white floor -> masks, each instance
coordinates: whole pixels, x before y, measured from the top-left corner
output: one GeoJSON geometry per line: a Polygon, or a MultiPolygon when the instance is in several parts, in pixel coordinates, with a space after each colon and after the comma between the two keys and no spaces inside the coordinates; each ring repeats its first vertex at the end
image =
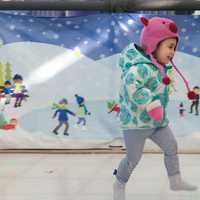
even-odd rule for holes
{"type": "MultiPolygon", "coordinates": [[[[44,154],[0,154],[0,200],[112,200],[112,184],[113,180],[112,171],[118,164],[120,160],[124,155],[120,154],[82,154],[84,155],[76,154],[54,154],[50,155],[44,154]]],[[[168,189],[168,182],[163,162],[163,157],[159,154],[144,154],[142,159],[131,178],[127,186],[127,200],[200,200],[200,190],[193,192],[173,192],[168,189]]],[[[200,186],[200,175],[199,171],[200,167],[200,155],[180,155],[180,158],[182,173],[187,180],[200,186]]]]}

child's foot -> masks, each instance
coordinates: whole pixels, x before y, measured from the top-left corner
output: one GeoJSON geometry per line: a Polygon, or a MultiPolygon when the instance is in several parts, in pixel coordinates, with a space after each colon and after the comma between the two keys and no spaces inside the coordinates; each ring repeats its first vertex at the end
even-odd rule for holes
{"type": "Polygon", "coordinates": [[[76,124],[72,127],[76,128],[79,128],[78,124],[76,124]]]}
{"type": "Polygon", "coordinates": [[[188,183],[183,181],[180,175],[181,174],[179,174],[169,177],[170,187],[171,190],[176,191],[182,190],[187,191],[194,191],[198,189],[198,187],[194,185],[192,185],[188,183]]]}
{"type": "Polygon", "coordinates": [[[86,126],[82,126],[82,130],[85,130],[83,131],[87,130],[86,126]]]}
{"type": "Polygon", "coordinates": [[[69,135],[67,132],[64,132],[65,137],[66,136],[70,136],[69,135]]]}
{"type": "Polygon", "coordinates": [[[113,184],[113,200],[125,200],[125,184],[122,183],[117,180],[117,178],[116,178],[114,183],[113,184]]]}
{"type": "Polygon", "coordinates": [[[58,132],[55,130],[53,130],[53,133],[56,135],[58,135],[58,132]]]}

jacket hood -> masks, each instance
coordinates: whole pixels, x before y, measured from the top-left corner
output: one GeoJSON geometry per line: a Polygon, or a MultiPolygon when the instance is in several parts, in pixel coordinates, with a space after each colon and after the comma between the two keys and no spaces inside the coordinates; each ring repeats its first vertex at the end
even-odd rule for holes
{"type": "Polygon", "coordinates": [[[125,73],[132,67],[132,66],[142,64],[149,64],[154,65],[149,57],[146,55],[141,47],[133,43],[132,43],[129,45],[123,50],[119,59],[119,66],[124,74],[125,73]],[[126,60],[124,59],[127,58],[126,60]]]}

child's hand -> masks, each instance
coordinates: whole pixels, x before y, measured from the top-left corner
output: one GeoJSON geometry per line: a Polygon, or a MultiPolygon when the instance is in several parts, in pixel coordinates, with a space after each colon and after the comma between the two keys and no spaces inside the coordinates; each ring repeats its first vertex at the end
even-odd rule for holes
{"type": "Polygon", "coordinates": [[[149,115],[153,120],[157,121],[161,121],[163,118],[164,110],[161,104],[160,100],[156,100],[152,102],[147,105],[147,111],[149,115]]]}

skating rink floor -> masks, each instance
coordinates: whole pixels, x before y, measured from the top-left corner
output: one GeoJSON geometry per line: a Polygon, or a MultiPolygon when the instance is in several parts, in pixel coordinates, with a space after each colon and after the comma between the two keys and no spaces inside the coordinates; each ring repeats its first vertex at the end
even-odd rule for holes
{"type": "MultiPolygon", "coordinates": [[[[112,200],[112,185],[114,178],[112,174],[113,169],[118,166],[118,163],[125,154],[12,154],[0,154],[0,200],[112,200]]],[[[127,200],[200,200],[200,190],[193,192],[173,192],[168,189],[168,181],[163,161],[163,154],[144,154],[141,161],[132,175],[127,187],[127,200]]],[[[200,155],[194,155],[190,154],[184,155],[180,154],[180,159],[182,174],[187,181],[200,186],[200,155]]]]}

